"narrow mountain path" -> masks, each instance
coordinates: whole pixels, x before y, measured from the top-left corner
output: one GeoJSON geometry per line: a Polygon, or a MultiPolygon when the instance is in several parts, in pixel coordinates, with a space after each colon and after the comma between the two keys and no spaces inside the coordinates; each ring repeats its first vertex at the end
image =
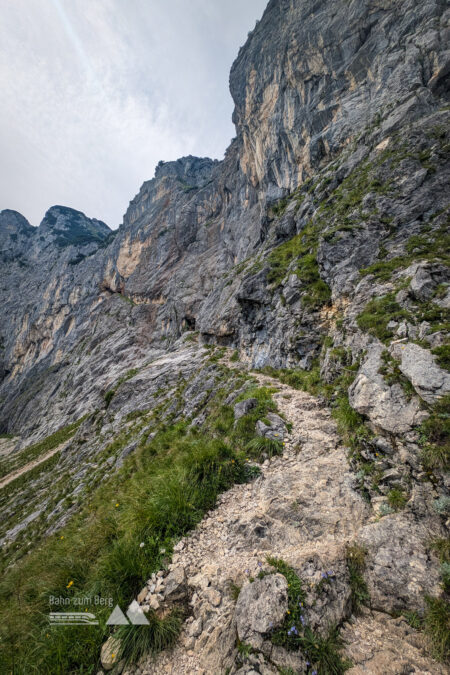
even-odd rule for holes
{"type": "MultiPolygon", "coordinates": [[[[233,655],[236,645],[236,630],[234,620],[235,600],[231,591],[232,585],[239,587],[257,575],[269,555],[282,559],[301,572],[303,583],[312,589],[320,580],[324,570],[334,570],[337,579],[346,577],[345,546],[354,540],[360,528],[375,518],[372,511],[354,488],[354,481],[335,424],[328,409],[315,398],[264,375],[256,374],[258,383],[279,389],[274,395],[279,411],[293,427],[286,439],[283,456],[264,461],[261,476],[249,484],[235,486],[222,495],[217,508],[206,516],[195,531],[178,543],[169,569],[186,580],[192,613],[183,626],[181,635],[173,651],[160,654],[155,660],[148,658],[137,667],[127,668],[124,673],[139,675],[171,673],[177,675],[236,673],[259,673],[269,675],[279,672],[272,663],[276,648],[265,642],[262,649],[267,659],[255,654],[252,663],[227,671],[226,666],[233,663],[233,655]]],[[[422,655],[421,635],[387,615],[368,612],[344,629],[350,644],[348,650],[354,664],[349,674],[372,673],[445,673],[441,667],[422,655]],[[396,621],[395,629],[391,630],[390,621],[396,621]]],[[[349,595],[349,588],[336,582],[336,589],[332,588],[328,597],[327,620],[339,622],[349,595]]],[[[145,609],[164,595],[164,579],[161,572],[139,595],[138,600],[145,609]]],[[[282,666],[296,673],[306,672],[304,659],[288,652],[282,666]]],[[[277,665],[284,658],[277,653],[277,665]]]]}
{"type": "Polygon", "coordinates": [[[0,489],[5,487],[14,480],[38,466],[59,452],[60,452],[67,446],[67,442],[66,442],[47,452],[33,460],[29,462],[20,468],[15,470],[3,477],[0,481],[0,489]]]}

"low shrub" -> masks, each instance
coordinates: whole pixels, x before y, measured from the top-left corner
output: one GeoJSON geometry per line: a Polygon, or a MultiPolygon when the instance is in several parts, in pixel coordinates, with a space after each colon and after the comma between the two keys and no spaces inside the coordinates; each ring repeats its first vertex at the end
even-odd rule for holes
{"type": "Polygon", "coordinates": [[[403,509],[406,505],[407,501],[407,497],[403,491],[399,488],[393,488],[388,492],[387,497],[388,503],[390,507],[397,511],[403,509]]]}

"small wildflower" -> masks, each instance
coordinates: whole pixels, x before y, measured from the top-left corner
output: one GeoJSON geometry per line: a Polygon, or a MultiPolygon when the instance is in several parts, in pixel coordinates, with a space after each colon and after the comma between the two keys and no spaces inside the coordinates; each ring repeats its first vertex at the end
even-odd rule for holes
{"type": "Polygon", "coordinates": [[[263,566],[262,562],[259,561],[258,564],[259,567],[262,567],[263,566]]]}
{"type": "Polygon", "coordinates": [[[66,587],[69,588],[74,584],[73,580],[71,580],[67,585],[66,587]]]}
{"type": "Polygon", "coordinates": [[[328,576],[332,576],[330,577],[334,576],[334,571],[328,571],[328,576]]]}
{"type": "Polygon", "coordinates": [[[249,574],[249,569],[246,569],[245,572],[247,574],[249,574]]]}
{"type": "Polygon", "coordinates": [[[64,539],[64,535],[63,534],[60,538],[61,540],[64,539]]]}
{"type": "Polygon", "coordinates": [[[302,624],[302,626],[305,626],[306,622],[304,617],[302,616],[301,615],[300,620],[302,624]]]}
{"type": "Polygon", "coordinates": [[[328,575],[326,572],[323,572],[321,576],[322,576],[323,579],[326,579],[328,575]]]}
{"type": "Polygon", "coordinates": [[[140,548],[143,548],[145,545],[145,543],[143,542],[140,543],[140,548]]]}
{"type": "Polygon", "coordinates": [[[115,505],[116,508],[119,507],[119,503],[117,502],[115,505]]]}
{"type": "Polygon", "coordinates": [[[49,638],[49,634],[47,632],[46,637],[49,638]]]}
{"type": "Polygon", "coordinates": [[[235,460],[233,459],[232,458],[231,463],[235,463],[235,460]]]}

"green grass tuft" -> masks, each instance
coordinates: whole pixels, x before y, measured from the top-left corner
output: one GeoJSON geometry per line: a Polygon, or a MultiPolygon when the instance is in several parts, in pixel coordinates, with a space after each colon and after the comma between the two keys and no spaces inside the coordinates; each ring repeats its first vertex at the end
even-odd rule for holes
{"type": "Polygon", "coordinates": [[[436,360],[438,365],[442,368],[450,371],[450,344],[446,344],[432,349],[432,353],[437,357],[436,360]]]}
{"type": "Polygon", "coordinates": [[[448,564],[450,561],[450,538],[437,538],[430,542],[430,549],[435,552],[438,556],[441,563],[447,562],[448,564]]]}
{"type": "Polygon", "coordinates": [[[430,598],[426,598],[427,610],[425,616],[425,632],[430,642],[432,652],[434,657],[441,661],[447,660],[450,656],[450,603],[444,598],[430,598]]]}
{"type": "Polygon", "coordinates": [[[448,411],[450,410],[450,395],[446,394],[434,406],[430,412],[430,416],[419,426],[420,444],[423,447],[421,459],[423,464],[426,469],[431,470],[438,469],[447,471],[450,466],[450,415],[448,411]]]}
{"type": "Polygon", "coordinates": [[[261,458],[266,455],[269,459],[277,455],[281,455],[283,451],[283,444],[281,441],[263,437],[256,437],[249,442],[246,446],[246,451],[248,455],[257,458],[261,458]]]}
{"type": "Polygon", "coordinates": [[[405,619],[410,626],[416,630],[418,630],[422,629],[423,625],[423,618],[415,611],[409,611],[411,612],[407,612],[403,615],[405,619]]]}
{"type": "Polygon", "coordinates": [[[370,601],[370,597],[367,586],[363,576],[363,573],[365,569],[367,552],[365,548],[356,543],[351,545],[347,546],[346,553],[346,559],[350,582],[351,591],[352,611],[357,614],[363,605],[367,605],[370,601]]]}
{"type": "Polygon", "coordinates": [[[178,637],[182,622],[182,614],[178,609],[174,609],[165,618],[159,618],[152,610],[145,615],[150,625],[126,625],[119,627],[114,635],[120,642],[120,647],[118,661],[124,659],[127,664],[136,664],[143,657],[149,654],[157,653],[172,646],[178,637]]]}

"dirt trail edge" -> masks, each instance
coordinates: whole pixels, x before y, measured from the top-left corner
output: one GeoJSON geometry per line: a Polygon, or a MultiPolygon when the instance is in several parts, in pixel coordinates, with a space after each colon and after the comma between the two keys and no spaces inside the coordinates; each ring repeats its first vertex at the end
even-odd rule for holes
{"type": "Polygon", "coordinates": [[[57,453],[62,451],[67,445],[66,442],[51,450],[26,464],[19,469],[17,469],[0,479],[0,490],[6,486],[13,481],[22,475],[28,472],[32,469],[41,464],[53,456],[57,453]]]}

